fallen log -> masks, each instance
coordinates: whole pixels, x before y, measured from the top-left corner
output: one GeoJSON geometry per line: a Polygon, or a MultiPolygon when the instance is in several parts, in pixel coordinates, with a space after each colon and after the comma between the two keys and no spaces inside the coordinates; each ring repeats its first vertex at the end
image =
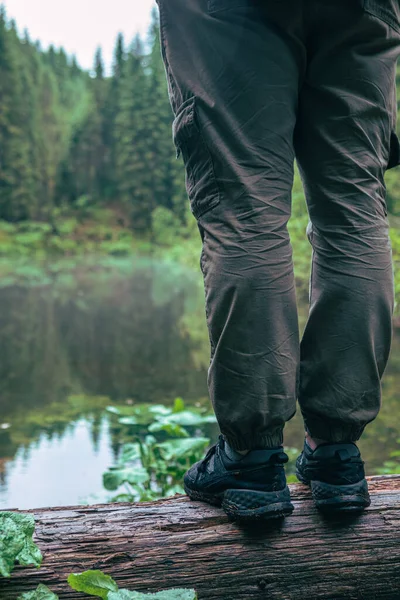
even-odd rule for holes
{"type": "Polygon", "coordinates": [[[279,522],[241,526],[230,521],[222,510],[181,496],[149,503],[50,508],[30,511],[36,519],[35,540],[45,556],[41,569],[16,567],[10,580],[0,579],[0,600],[15,600],[20,593],[36,588],[39,583],[47,584],[62,599],[76,600],[88,597],[73,591],[66,582],[69,573],[99,568],[113,577],[120,587],[145,592],[178,587],[196,588],[200,600],[343,600],[400,600],[400,476],[368,477],[372,504],[361,516],[325,518],[314,508],[309,489],[301,484],[290,485],[295,510],[291,517],[279,522]]]}

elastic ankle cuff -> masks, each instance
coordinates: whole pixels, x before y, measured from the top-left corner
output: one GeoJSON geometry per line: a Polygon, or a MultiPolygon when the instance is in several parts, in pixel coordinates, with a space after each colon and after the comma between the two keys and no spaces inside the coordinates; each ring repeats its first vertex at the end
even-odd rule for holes
{"type": "Polygon", "coordinates": [[[365,425],[361,426],[341,424],[331,420],[307,419],[303,417],[306,431],[310,437],[323,440],[334,443],[349,442],[355,442],[359,440],[365,428],[365,425]]]}
{"type": "Polygon", "coordinates": [[[266,449],[278,447],[283,445],[283,430],[279,430],[269,435],[255,436],[243,436],[239,438],[233,438],[223,433],[224,438],[232,449],[236,451],[266,449]]]}

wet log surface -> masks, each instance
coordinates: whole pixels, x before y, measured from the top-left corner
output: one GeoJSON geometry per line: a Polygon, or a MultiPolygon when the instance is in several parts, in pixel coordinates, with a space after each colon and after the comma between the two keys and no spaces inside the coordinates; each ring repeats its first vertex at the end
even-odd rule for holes
{"type": "Polygon", "coordinates": [[[144,592],[152,592],[175,587],[196,588],[200,600],[312,600],[317,599],[400,600],[400,476],[368,477],[372,505],[359,516],[324,519],[313,506],[309,489],[301,484],[290,485],[295,512],[283,521],[262,525],[240,526],[230,521],[222,510],[181,496],[150,503],[68,507],[23,511],[33,513],[36,521],[35,540],[43,552],[44,560],[41,569],[16,567],[10,580],[0,579],[0,600],[15,600],[21,592],[35,589],[40,582],[46,584],[62,599],[78,600],[89,596],[72,591],[65,581],[69,573],[99,568],[113,577],[121,587],[144,592]]]}

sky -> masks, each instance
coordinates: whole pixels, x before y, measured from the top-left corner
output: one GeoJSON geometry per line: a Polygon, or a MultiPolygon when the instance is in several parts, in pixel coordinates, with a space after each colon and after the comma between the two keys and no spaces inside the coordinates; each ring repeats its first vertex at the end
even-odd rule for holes
{"type": "Polygon", "coordinates": [[[153,6],[157,6],[155,0],[113,0],[109,2],[102,0],[0,0],[5,7],[8,17],[15,19],[18,30],[22,35],[24,28],[28,30],[33,41],[40,40],[43,48],[47,48],[52,43],[57,47],[63,46],[68,55],[76,54],[77,60],[82,68],[92,69],[94,56],[97,46],[101,46],[107,71],[110,69],[115,41],[119,30],[124,33],[126,41],[130,43],[134,36],[138,31],[145,39],[150,21],[150,13],[153,6]]]}

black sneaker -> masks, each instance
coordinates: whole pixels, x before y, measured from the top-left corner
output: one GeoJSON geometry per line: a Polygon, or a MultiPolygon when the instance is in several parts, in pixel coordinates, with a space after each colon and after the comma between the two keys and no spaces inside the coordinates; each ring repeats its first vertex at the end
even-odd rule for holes
{"type": "Polygon", "coordinates": [[[204,459],[194,464],[186,473],[184,477],[184,487],[187,494],[192,500],[199,500],[221,507],[233,520],[273,519],[291,514],[293,510],[283,464],[288,461],[288,456],[284,453],[282,445],[276,448],[264,450],[253,450],[238,461],[233,460],[228,457],[224,449],[226,442],[221,434],[217,443],[209,449],[204,459]]]}
{"type": "Polygon", "coordinates": [[[322,443],[313,451],[305,439],[304,450],[296,460],[296,476],[303,484],[310,485],[316,507],[322,511],[329,512],[349,512],[362,510],[371,504],[367,483],[365,478],[364,465],[358,448],[354,442],[338,443],[322,443]]]}

